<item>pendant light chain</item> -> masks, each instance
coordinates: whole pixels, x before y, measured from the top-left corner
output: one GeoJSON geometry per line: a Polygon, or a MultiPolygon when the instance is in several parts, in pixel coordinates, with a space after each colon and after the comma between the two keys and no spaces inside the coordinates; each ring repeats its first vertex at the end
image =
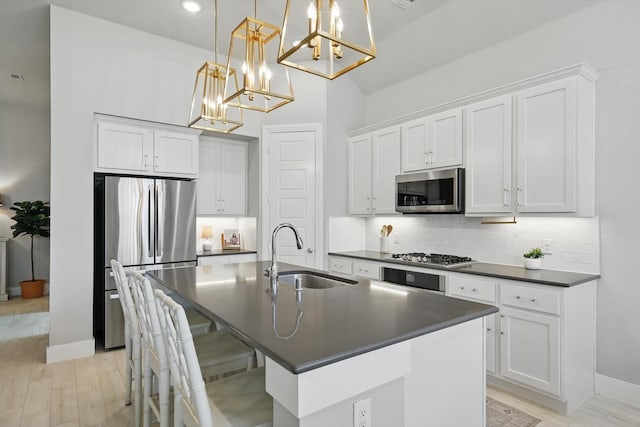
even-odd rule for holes
{"type": "Polygon", "coordinates": [[[214,32],[214,57],[215,63],[218,63],[218,0],[214,0],[214,27],[215,25],[214,32]]]}

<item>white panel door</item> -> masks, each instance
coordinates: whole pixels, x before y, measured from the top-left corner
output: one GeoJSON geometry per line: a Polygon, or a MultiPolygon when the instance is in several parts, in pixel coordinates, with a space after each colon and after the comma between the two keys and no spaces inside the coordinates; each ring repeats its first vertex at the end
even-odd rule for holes
{"type": "Polygon", "coordinates": [[[183,175],[198,175],[198,169],[199,135],[161,130],[156,130],[154,133],[154,156],[153,163],[155,172],[183,175]]]}
{"type": "Polygon", "coordinates": [[[312,131],[294,131],[290,132],[277,132],[269,133],[268,149],[269,153],[269,238],[272,230],[280,223],[290,223],[296,227],[303,240],[304,246],[302,250],[297,250],[295,238],[291,230],[287,229],[281,230],[278,235],[276,248],[279,261],[297,265],[311,267],[315,267],[315,255],[313,251],[315,247],[316,207],[316,133],[312,131]]]}
{"type": "Polygon", "coordinates": [[[349,169],[348,186],[348,213],[354,215],[367,215],[372,213],[371,193],[372,187],[372,175],[371,146],[372,148],[371,133],[366,134],[348,139],[348,165],[349,169]]]}
{"type": "Polygon", "coordinates": [[[465,108],[466,168],[465,172],[466,188],[466,213],[479,214],[508,213],[512,211],[511,195],[512,191],[512,97],[508,95],[472,104],[465,108]]]}
{"type": "Polygon", "coordinates": [[[503,376],[556,395],[560,395],[560,321],[558,317],[503,307],[500,312],[501,355],[500,366],[500,371],[503,376]]]}
{"type": "MultiPolygon", "coordinates": [[[[372,163],[370,179],[371,185],[371,205],[373,214],[391,214],[395,213],[395,176],[400,174],[400,128],[397,126],[373,132],[371,145],[372,163]]],[[[364,164],[360,167],[365,167],[364,164]]]]}
{"type": "Polygon", "coordinates": [[[442,112],[429,117],[430,123],[430,135],[429,142],[427,146],[427,168],[437,168],[462,165],[463,158],[462,117],[462,108],[442,112]]]}
{"type": "Polygon", "coordinates": [[[429,135],[429,122],[427,118],[423,118],[402,124],[401,129],[401,168],[403,173],[412,171],[423,170],[427,168],[427,147],[429,135]]]}
{"type": "Polygon", "coordinates": [[[148,172],[152,171],[153,142],[153,131],[150,129],[120,123],[102,122],[98,122],[98,134],[96,152],[96,167],[99,169],[110,169],[135,172],[148,172]]]}
{"type": "Polygon", "coordinates": [[[221,147],[219,143],[214,141],[203,139],[200,143],[199,159],[200,165],[200,172],[197,181],[197,213],[203,215],[211,215],[220,213],[220,207],[218,194],[219,176],[220,178],[219,167],[221,147]]]}
{"type": "Polygon", "coordinates": [[[220,154],[220,171],[219,194],[221,214],[226,215],[246,215],[247,174],[247,145],[243,143],[239,142],[237,143],[222,143],[220,154]]]}
{"type": "Polygon", "coordinates": [[[549,83],[519,92],[517,96],[518,119],[517,124],[517,164],[518,212],[576,212],[576,98],[575,77],[555,82],[549,83]]]}

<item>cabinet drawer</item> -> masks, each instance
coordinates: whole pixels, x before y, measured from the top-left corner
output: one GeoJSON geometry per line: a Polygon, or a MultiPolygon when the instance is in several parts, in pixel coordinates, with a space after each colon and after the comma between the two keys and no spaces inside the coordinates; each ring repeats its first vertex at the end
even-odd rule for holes
{"type": "Polygon", "coordinates": [[[342,259],[334,258],[330,258],[330,269],[332,272],[336,272],[351,275],[352,273],[352,261],[342,259]]]}
{"type": "Polygon", "coordinates": [[[512,284],[501,284],[500,293],[500,302],[503,304],[557,315],[560,314],[560,291],[551,289],[516,285],[512,284]]]}
{"type": "Polygon", "coordinates": [[[466,277],[453,276],[449,278],[448,294],[454,296],[459,296],[465,298],[470,298],[491,303],[496,303],[496,282],[466,277]]]}
{"type": "Polygon", "coordinates": [[[380,268],[378,264],[374,263],[365,262],[357,261],[353,261],[353,275],[365,277],[372,279],[379,280],[380,278],[380,268]]]}

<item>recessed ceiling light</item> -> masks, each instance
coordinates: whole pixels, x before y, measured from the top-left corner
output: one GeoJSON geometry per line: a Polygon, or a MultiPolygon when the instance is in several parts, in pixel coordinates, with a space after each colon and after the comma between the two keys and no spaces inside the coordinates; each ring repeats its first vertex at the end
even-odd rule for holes
{"type": "Polygon", "coordinates": [[[190,0],[186,0],[181,2],[183,9],[184,9],[189,12],[193,13],[197,13],[201,11],[202,7],[200,3],[196,1],[190,0]]]}

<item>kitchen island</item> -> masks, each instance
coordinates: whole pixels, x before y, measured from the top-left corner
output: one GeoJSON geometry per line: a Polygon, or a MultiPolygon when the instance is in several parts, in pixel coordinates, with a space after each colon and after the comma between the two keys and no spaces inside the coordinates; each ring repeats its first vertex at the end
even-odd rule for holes
{"type": "MultiPolygon", "coordinates": [[[[353,404],[370,398],[372,424],[379,426],[459,425],[482,426],[485,421],[485,402],[484,317],[497,311],[495,307],[452,298],[357,277],[344,277],[356,283],[327,289],[305,289],[296,293],[293,284],[281,282],[274,298],[269,290],[269,281],[264,272],[268,262],[203,266],[151,271],[147,273],[157,283],[174,292],[231,330],[265,355],[267,392],[274,397],[274,426],[353,426],[353,404]]],[[[280,273],[305,270],[325,274],[319,271],[281,263],[280,273]]]]}

